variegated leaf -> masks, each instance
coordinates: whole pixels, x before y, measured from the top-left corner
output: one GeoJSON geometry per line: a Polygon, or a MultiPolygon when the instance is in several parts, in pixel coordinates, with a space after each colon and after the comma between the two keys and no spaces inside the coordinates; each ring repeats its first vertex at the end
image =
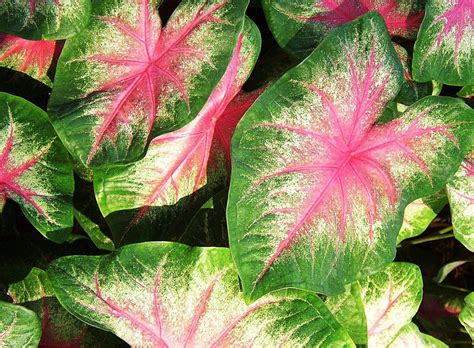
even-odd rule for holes
{"type": "Polygon", "coordinates": [[[474,151],[471,151],[463,162],[452,180],[448,183],[447,188],[448,197],[451,210],[451,215],[455,238],[459,240],[464,246],[472,252],[474,252],[474,151]]]}
{"type": "Polygon", "coordinates": [[[58,259],[50,267],[48,272],[56,294],[64,307],[85,322],[105,330],[111,331],[133,346],[166,347],[214,347],[269,346],[292,347],[354,347],[348,335],[334,319],[321,300],[313,293],[294,290],[286,290],[273,293],[250,305],[245,304],[240,291],[238,279],[228,250],[221,248],[192,248],[183,244],[160,242],[149,242],[126,246],[109,255],[100,257],[88,256],[71,256],[58,259]]]}
{"type": "Polygon", "coordinates": [[[48,41],[44,40],[40,41],[27,40],[7,34],[0,33],[0,66],[5,67],[22,72],[40,81],[49,86],[51,86],[51,81],[47,74],[53,59],[55,53],[56,45],[56,41],[48,41]]]}
{"type": "Polygon", "coordinates": [[[59,60],[52,94],[49,103],[50,116],[59,135],[72,155],[87,166],[98,167],[106,164],[136,161],[142,155],[151,135],[163,134],[184,125],[194,118],[206,101],[225,70],[242,27],[248,0],[218,0],[182,1],[163,29],[154,0],[126,0],[119,2],[101,0],[94,3],[93,17],[87,28],[67,42],[59,60]]]}
{"type": "Polygon", "coordinates": [[[419,331],[418,327],[413,323],[409,323],[400,330],[398,335],[394,341],[387,347],[392,348],[448,348],[448,346],[441,341],[429,335],[423,333],[419,331]]]}
{"type": "Polygon", "coordinates": [[[0,209],[8,198],[19,203],[23,212],[31,223],[43,234],[48,238],[57,242],[63,242],[67,237],[73,224],[72,201],[74,186],[73,172],[67,153],[50,124],[46,113],[34,105],[21,98],[4,93],[0,93],[0,150],[0,204],[0,209]]]}
{"type": "Polygon", "coordinates": [[[91,0],[0,0],[0,31],[9,33],[27,39],[65,39],[79,32],[88,23],[91,10],[91,0]]]}
{"type": "MultiPolygon", "coordinates": [[[[260,92],[237,94],[250,73],[257,58],[260,47],[260,37],[257,27],[248,19],[243,32],[239,37],[235,50],[226,72],[202,109],[194,120],[179,130],[162,135],[152,140],[146,155],[142,160],[125,166],[118,166],[95,171],[94,183],[97,200],[104,216],[108,217],[118,245],[132,241],[146,240],[147,236],[143,234],[143,230],[154,231],[159,229],[150,227],[154,222],[163,223],[166,215],[181,216],[180,207],[184,205],[187,210],[192,205],[198,207],[223,187],[227,180],[230,163],[230,140],[237,123],[256,98],[260,92]],[[184,200],[190,203],[181,204],[184,200]]],[[[162,224],[159,228],[162,237],[167,227],[162,224]]]]}
{"type": "Polygon", "coordinates": [[[21,306],[0,301],[0,347],[37,347],[41,336],[41,327],[39,319],[34,312],[21,306]]]}
{"type": "Polygon", "coordinates": [[[470,336],[474,344],[474,292],[472,292],[464,299],[465,305],[464,303],[464,307],[459,315],[459,319],[465,328],[467,332],[470,336]]]}
{"type": "Polygon", "coordinates": [[[437,192],[455,172],[472,143],[473,111],[460,100],[446,97],[426,97],[409,107],[398,119],[382,124],[376,124],[385,104],[396,96],[403,80],[403,73],[381,16],[372,12],[334,30],[328,37],[302,64],[291,70],[259,97],[238,125],[232,144],[233,173],[227,213],[231,248],[243,285],[246,299],[254,299],[270,291],[284,287],[304,288],[327,294],[342,292],[344,285],[378,270],[394,258],[397,232],[402,224],[404,207],[413,200],[437,192]]]}
{"type": "Polygon", "coordinates": [[[279,45],[291,52],[300,55],[307,55],[324,39],[328,32],[338,26],[351,21],[372,10],[379,12],[383,17],[391,35],[414,39],[420,24],[423,19],[425,0],[298,0],[294,1],[278,0],[264,0],[263,5],[268,24],[279,45]]]}
{"type": "Polygon", "coordinates": [[[434,80],[451,85],[463,85],[474,84],[474,62],[473,58],[474,42],[474,4],[472,0],[427,0],[426,11],[414,49],[413,66],[413,76],[416,81],[423,82],[434,80]]]}

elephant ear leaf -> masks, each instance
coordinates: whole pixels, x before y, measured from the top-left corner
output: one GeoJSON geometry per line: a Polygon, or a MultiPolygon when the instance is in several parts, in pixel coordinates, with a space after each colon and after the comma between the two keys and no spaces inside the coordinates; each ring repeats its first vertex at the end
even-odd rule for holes
{"type": "Polygon", "coordinates": [[[242,27],[248,0],[182,1],[163,29],[155,1],[150,0],[126,0],[119,2],[99,1],[94,7],[93,17],[85,30],[67,42],[59,60],[53,91],[49,103],[50,116],[56,129],[69,151],[86,166],[97,167],[112,163],[136,161],[143,153],[150,137],[176,129],[193,119],[206,101],[225,70],[242,27]]]}
{"type": "Polygon", "coordinates": [[[460,100],[446,97],[426,97],[412,105],[397,119],[381,124],[376,123],[385,105],[397,95],[403,80],[403,71],[380,15],[372,12],[333,31],[303,63],[291,70],[259,97],[237,126],[232,145],[232,174],[228,210],[230,246],[241,278],[246,299],[254,299],[270,291],[285,287],[304,288],[330,295],[343,291],[344,285],[378,270],[394,259],[397,234],[402,223],[404,207],[412,201],[438,191],[455,172],[470,147],[473,111],[460,100]]]}
{"type": "Polygon", "coordinates": [[[76,34],[88,23],[91,10],[91,1],[89,0],[15,0],[2,0],[0,8],[0,32],[6,32],[26,39],[35,40],[47,39],[52,40],[65,39],[76,34]]]}
{"type": "MultiPolygon", "coordinates": [[[[258,29],[253,22],[247,19],[243,31],[239,36],[233,55],[225,73],[205,104],[194,120],[178,130],[156,137],[151,142],[146,155],[143,159],[128,165],[96,170],[94,180],[95,191],[99,206],[104,216],[108,216],[112,213],[121,211],[127,221],[125,225],[119,226],[115,217],[111,216],[109,220],[115,220],[110,222],[118,243],[144,237],[143,229],[151,221],[164,222],[163,214],[179,202],[190,197],[199,191],[200,200],[206,201],[226,183],[230,166],[230,142],[236,124],[259,94],[259,92],[237,94],[252,70],[260,49],[260,37],[258,29]],[[136,236],[138,231],[142,236],[136,236]]],[[[165,230],[164,225],[159,230],[165,230]]]]}
{"type": "Polygon", "coordinates": [[[66,240],[73,223],[72,199],[74,187],[74,183],[72,167],[68,160],[68,155],[49,122],[47,114],[42,110],[21,98],[4,93],[0,93],[0,150],[0,204],[1,208],[5,202],[9,198],[17,202],[28,219],[40,232],[53,241],[62,242],[66,240]]]}
{"type": "Polygon", "coordinates": [[[332,29],[351,21],[370,11],[376,11],[382,15],[391,36],[397,36],[410,39],[414,39],[423,18],[425,0],[330,0],[298,0],[294,1],[276,0],[263,0],[263,6],[268,23],[272,32],[280,46],[297,55],[306,55],[312,51],[332,29]]]}
{"type": "Polygon", "coordinates": [[[55,292],[62,305],[77,317],[94,326],[114,333],[132,346],[171,347],[219,347],[274,346],[290,347],[301,346],[341,346],[354,347],[348,335],[335,320],[319,298],[313,293],[295,290],[286,290],[273,293],[250,305],[245,304],[239,288],[239,282],[228,249],[220,248],[193,248],[182,244],[162,242],[149,242],[128,245],[107,256],[73,256],[61,258],[53,262],[48,271],[55,292]]]}
{"type": "Polygon", "coordinates": [[[37,347],[41,336],[41,327],[40,320],[34,312],[21,306],[0,301],[0,347],[37,347]]]}
{"type": "Polygon", "coordinates": [[[472,0],[429,0],[426,7],[426,13],[422,23],[414,49],[413,66],[413,76],[416,81],[423,82],[434,80],[451,85],[469,85],[474,84],[473,57],[474,33],[472,24],[474,12],[474,6],[472,0]]]}
{"type": "Polygon", "coordinates": [[[454,233],[455,238],[459,240],[464,246],[472,252],[474,252],[474,151],[471,151],[463,162],[453,178],[447,185],[447,192],[451,210],[454,233]]]}
{"type": "Polygon", "coordinates": [[[47,75],[48,71],[53,60],[56,48],[56,41],[42,40],[37,41],[24,39],[7,34],[0,33],[0,66],[9,68],[26,74],[44,83],[51,87],[51,81],[47,75]]]}

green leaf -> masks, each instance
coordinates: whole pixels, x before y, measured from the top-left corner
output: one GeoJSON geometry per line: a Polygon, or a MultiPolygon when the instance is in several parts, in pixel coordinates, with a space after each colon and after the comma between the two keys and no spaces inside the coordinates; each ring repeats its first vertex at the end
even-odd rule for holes
{"type": "Polygon", "coordinates": [[[400,117],[384,124],[377,123],[385,105],[397,95],[403,80],[403,71],[380,15],[372,12],[332,31],[305,61],[287,73],[259,97],[240,122],[233,137],[232,150],[233,165],[227,216],[231,249],[240,275],[246,299],[254,299],[273,290],[286,287],[302,288],[331,295],[343,292],[345,284],[377,271],[394,259],[396,246],[396,237],[401,227],[405,206],[416,199],[430,195],[441,189],[455,172],[471,145],[474,112],[460,100],[446,97],[425,97],[405,110],[400,117]]]}
{"type": "Polygon", "coordinates": [[[58,299],[66,309],[85,322],[114,333],[133,346],[169,346],[173,347],[190,346],[285,346],[289,347],[310,346],[354,346],[346,332],[339,326],[322,302],[315,294],[291,289],[273,293],[250,305],[246,305],[240,292],[238,279],[228,249],[218,248],[193,248],[182,244],[161,242],[149,242],[126,246],[107,256],[71,256],[58,259],[50,267],[48,272],[58,299]]]}
{"type": "Polygon", "coordinates": [[[472,292],[463,300],[465,301],[465,305],[460,314],[459,315],[459,319],[462,324],[463,325],[470,336],[474,344],[474,292],[472,292]]]}
{"type": "Polygon", "coordinates": [[[404,212],[403,224],[397,237],[397,244],[400,244],[403,240],[417,236],[423,233],[447,203],[447,199],[445,191],[444,189],[428,197],[418,199],[407,205],[404,212]]]}
{"type": "Polygon", "coordinates": [[[469,86],[465,86],[456,94],[460,97],[465,98],[470,98],[474,97],[474,85],[467,85],[469,86]]]}
{"type": "Polygon", "coordinates": [[[448,346],[441,341],[429,335],[420,332],[418,328],[415,324],[409,323],[400,330],[398,335],[394,341],[387,347],[392,348],[412,348],[416,347],[425,348],[448,348],[448,346]]]}
{"type": "Polygon", "coordinates": [[[441,267],[437,275],[434,279],[435,282],[439,284],[442,283],[451,272],[458,267],[473,261],[465,260],[461,260],[463,261],[458,261],[450,262],[441,267]]]}
{"type": "Polygon", "coordinates": [[[50,124],[46,113],[34,105],[21,98],[4,93],[0,93],[0,166],[0,208],[8,198],[17,202],[28,219],[43,235],[56,242],[62,242],[66,240],[73,224],[72,201],[74,186],[72,167],[67,153],[50,124]]]}
{"type": "Polygon", "coordinates": [[[366,344],[370,347],[386,347],[396,337],[403,326],[409,323],[417,311],[422,299],[422,290],[423,284],[420,270],[416,265],[407,263],[392,263],[382,271],[351,284],[343,294],[327,298],[326,304],[336,318],[349,333],[357,344],[366,344]]]}
{"type": "Polygon", "coordinates": [[[104,234],[100,228],[100,226],[90,219],[90,218],[83,214],[78,210],[74,208],[74,216],[77,221],[84,231],[89,237],[94,244],[98,249],[112,251],[116,249],[113,242],[109,237],[104,234]]]}
{"type": "Polygon", "coordinates": [[[21,306],[0,301],[0,347],[37,347],[41,336],[41,328],[39,319],[34,312],[21,306]]]}
{"type": "Polygon", "coordinates": [[[373,10],[381,14],[391,35],[404,37],[409,39],[414,38],[423,17],[423,11],[425,0],[388,0],[374,1],[352,0],[264,0],[262,2],[268,24],[278,44],[283,48],[294,54],[305,57],[320,43],[331,30],[345,23],[349,22],[366,13],[373,10]]]}
{"type": "Polygon", "coordinates": [[[88,22],[91,10],[91,0],[5,0],[1,2],[0,13],[0,32],[6,32],[23,38],[32,40],[47,39],[52,39],[56,40],[68,38],[79,32],[88,22]]]}
{"type": "Polygon", "coordinates": [[[86,29],[66,42],[58,63],[54,86],[49,103],[50,117],[59,135],[72,155],[86,166],[95,167],[134,161],[142,157],[151,137],[180,128],[195,117],[206,101],[226,69],[238,36],[242,28],[248,0],[227,1],[223,0],[182,1],[163,29],[154,0],[132,0],[114,1],[100,0],[94,2],[93,15],[86,29]]]}
{"type": "Polygon", "coordinates": [[[110,333],[90,327],[67,312],[59,303],[54,294],[53,289],[46,272],[38,268],[32,268],[31,272],[21,281],[10,285],[8,291],[8,293],[15,303],[20,304],[36,313],[40,319],[41,323],[42,331],[40,346],[45,347],[117,347],[118,339],[110,333]]]}
{"type": "Polygon", "coordinates": [[[451,212],[451,216],[455,238],[461,242],[464,246],[472,252],[474,252],[474,151],[471,151],[463,162],[453,178],[447,185],[447,191],[451,212]]]}
{"type": "Polygon", "coordinates": [[[149,234],[160,232],[159,240],[165,240],[166,231],[171,229],[173,233],[179,233],[178,228],[166,226],[167,219],[174,223],[177,217],[183,221],[185,216],[192,215],[207,200],[227,185],[230,168],[230,142],[235,126],[245,112],[259,95],[260,91],[249,93],[239,91],[252,70],[260,49],[260,36],[257,26],[251,21],[246,19],[243,31],[239,36],[232,58],[224,75],[206,103],[194,120],[182,128],[153,139],[144,158],[129,165],[96,170],[94,176],[94,184],[97,201],[102,213],[106,217],[113,231],[115,244],[122,245],[127,243],[157,239],[149,234]]]}
{"type": "Polygon", "coordinates": [[[472,48],[474,41],[474,36],[472,28],[472,2],[468,0],[454,0],[450,1],[440,0],[428,0],[425,11],[425,15],[414,47],[413,66],[413,76],[416,81],[423,82],[434,80],[451,85],[474,85],[472,48]]]}

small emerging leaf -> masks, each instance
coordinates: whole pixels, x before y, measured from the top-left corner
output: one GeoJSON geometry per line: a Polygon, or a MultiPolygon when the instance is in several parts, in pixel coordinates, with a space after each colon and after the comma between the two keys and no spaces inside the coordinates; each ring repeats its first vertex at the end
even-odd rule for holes
{"type": "Polygon", "coordinates": [[[37,347],[41,336],[41,327],[39,319],[34,312],[21,306],[0,301],[0,347],[37,347]]]}
{"type": "Polygon", "coordinates": [[[71,256],[58,259],[50,267],[48,272],[56,293],[62,305],[80,319],[92,325],[114,333],[133,346],[168,347],[237,347],[250,346],[313,347],[354,346],[349,337],[334,319],[321,300],[313,293],[294,290],[279,291],[264,297],[251,305],[246,305],[240,292],[238,279],[228,250],[221,248],[194,248],[181,244],[161,242],[149,242],[126,246],[107,256],[71,256]]]}

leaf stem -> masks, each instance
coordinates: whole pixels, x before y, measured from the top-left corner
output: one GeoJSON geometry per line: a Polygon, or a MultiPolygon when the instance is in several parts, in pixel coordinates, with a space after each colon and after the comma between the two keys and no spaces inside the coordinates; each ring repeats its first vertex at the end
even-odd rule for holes
{"type": "Polygon", "coordinates": [[[443,83],[442,83],[438,81],[433,80],[432,83],[432,95],[437,96],[439,96],[443,87],[443,83]]]}
{"type": "Polygon", "coordinates": [[[449,226],[438,231],[437,233],[441,235],[451,231],[453,231],[453,226],[451,226],[453,225],[449,226]]]}
{"type": "Polygon", "coordinates": [[[450,238],[454,236],[453,232],[448,234],[443,234],[431,236],[429,236],[417,239],[411,241],[407,241],[408,244],[414,245],[423,243],[428,242],[444,239],[450,238]]]}

